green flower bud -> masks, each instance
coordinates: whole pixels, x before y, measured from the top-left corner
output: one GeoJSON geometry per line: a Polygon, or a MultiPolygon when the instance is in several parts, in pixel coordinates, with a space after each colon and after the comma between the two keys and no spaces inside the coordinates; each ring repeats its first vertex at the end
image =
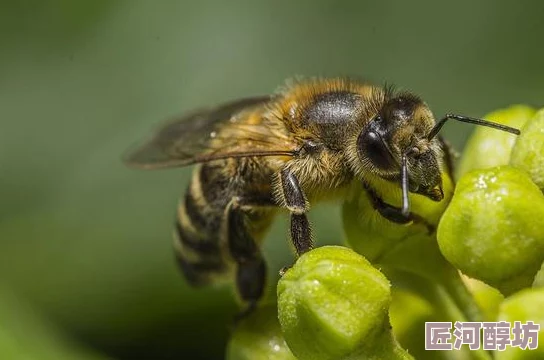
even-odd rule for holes
{"type": "Polygon", "coordinates": [[[512,151],[510,164],[515,167],[527,172],[538,187],[544,191],[544,109],[542,109],[529,121],[525,125],[521,130],[521,134],[516,141],[512,151]]]}
{"type": "Polygon", "coordinates": [[[515,168],[506,166],[470,172],[460,179],[451,203],[440,221],[437,234],[439,247],[445,258],[464,273],[498,288],[505,294],[530,286],[544,259],[544,195],[525,173],[515,168]]]}
{"type": "Polygon", "coordinates": [[[278,307],[279,319],[287,344],[298,359],[330,360],[353,359],[410,359],[409,355],[400,348],[392,336],[389,325],[388,310],[391,300],[390,285],[386,277],[365,259],[348,248],[337,246],[324,246],[313,250],[301,256],[292,268],[285,273],[278,283],[278,307]]]}
{"type": "MultiPolygon", "coordinates": [[[[544,359],[544,301],[544,288],[526,289],[509,297],[501,304],[498,319],[502,321],[510,322],[514,328],[514,322],[518,321],[524,324],[530,321],[541,326],[538,334],[538,348],[534,350],[524,349],[508,345],[504,351],[495,351],[495,359],[500,360],[531,360],[544,359]]],[[[513,341],[514,336],[510,337],[513,341]]]]}
{"type": "Polygon", "coordinates": [[[255,311],[248,317],[240,321],[230,339],[227,349],[226,360],[297,360],[290,351],[283,337],[277,316],[277,309],[275,304],[260,308],[255,311]]]}
{"type": "MultiPolygon", "coordinates": [[[[516,136],[509,133],[485,127],[477,127],[467,143],[457,170],[457,176],[458,178],[467,172],[476,169],[483,169],[508,164],[510,159],[510,154],[516,140],[516,136]]],[[[520,129],[534,114],[535,110],[530,107],[522,105],[515,105],[508,108],[495,111],[485,116],[485,119],[520,129]]]]}

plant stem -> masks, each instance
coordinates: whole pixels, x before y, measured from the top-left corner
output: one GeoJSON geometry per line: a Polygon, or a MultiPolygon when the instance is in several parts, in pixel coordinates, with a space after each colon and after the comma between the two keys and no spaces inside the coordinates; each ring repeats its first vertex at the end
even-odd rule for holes
{"type": "Polygon", "coordinates": [[[388,321],[382,332],[375,340],[356,353],[344,359],[345,360],[381,360],[385,359],[390,360],[414,360],[414,357],[411,355],[398,343],[390,329],[390,325],[388,321]]]}
{"type": "Polygon", "coordinates": [[[446,290],[449,295],[453,300],[458,308],[462,311],[468,321],[477,322],[483,321],[483,317],[482,312],[466,285],[463,281],[458,271],[454,269],[451,269],[442,280],[441,284],[446,290]]]}

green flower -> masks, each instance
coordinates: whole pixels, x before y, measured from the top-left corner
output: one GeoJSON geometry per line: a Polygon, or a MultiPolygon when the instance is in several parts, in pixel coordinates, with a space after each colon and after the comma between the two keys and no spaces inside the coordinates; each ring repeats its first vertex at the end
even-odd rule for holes
{"type": "Polygon", "coordinates": [[[276,304],[271,304],[258,309],[249,316],[240,321],[231,337],[230,341],[227,348],[226,360],[297,360],[290,351],[283,337],[278,320],[276,304]]]}
{"type": "Polygon", "coordinates": [[[510,164],[515,167],[527,172],[530,176],[535,184],[542,190],[544,190],[544,109],[542,109],[529,121],[525,125],[521,130],[521,134],[516,141],[511,156],[510,164]]]}
{"type": "Polygon", "coordinates": [[[408,359],[412,358],[395,342],[390,330],[388,311],[391,300],[390,285],[385,276],[365,259],[348,248],[336,246],[325,246],[313,250],[301,256],[292,268],[285,273],[278,285],[278,310],[280,323],[287,343],[299,360],[311,359],[315,360],[368,359],[408,359]]]}
{"type": "Polygon", "coordinates": [[[505,294],[509,294],[524,287],[530,286],[544,259],[544,195],[525,173],[512,167],[505,166],[484,170],[469,172],[460,179],[453,198],[438,227],[438,241],[441,252],[452,264],[464,273],[498,288],[505,294]]]}

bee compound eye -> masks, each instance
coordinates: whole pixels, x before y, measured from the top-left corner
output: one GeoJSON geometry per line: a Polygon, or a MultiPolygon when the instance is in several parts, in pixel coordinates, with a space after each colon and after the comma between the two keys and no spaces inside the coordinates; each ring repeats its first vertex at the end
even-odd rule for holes
{"type": "Polygon", "coordinates": [[[359,136],[358,143],[358,148],[359,156],[364,159],[365,158],[369,159],[378,169],[389,170],[394,167],[395,163],[383,140],[377,132],[370,130],[364,132],[359,136]]]}

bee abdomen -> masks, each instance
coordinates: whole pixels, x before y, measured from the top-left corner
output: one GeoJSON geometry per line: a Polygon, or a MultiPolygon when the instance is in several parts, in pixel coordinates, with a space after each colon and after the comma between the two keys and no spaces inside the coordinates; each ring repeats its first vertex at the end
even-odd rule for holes
{"type": "Polygon", "coordinates": [[[178,222],[176,222],[174,233],[174,245],[177,262],[182,272],[188,283],[194,286],[206,285],[214,279],[227,272],[227,265],[222,259],[218,244],[217,245],[209,241],[205,241],[196,234],[192,233],[186,229],[178,222]]]}
{"type": "Polygon", "coordinates": [[[177,217],[174,230],[174,246],[178,263],[183,274],[189,283],[194,286],[204,285],[229,272],[229,265],[224,256],[221,245],[221,225],[224,215],[224,207],[210,205],[202,194],[201,190],[205,184],[201,184],[200,172],[196,170],[190,186],[183,200],[179,204],[177,217]]]}

